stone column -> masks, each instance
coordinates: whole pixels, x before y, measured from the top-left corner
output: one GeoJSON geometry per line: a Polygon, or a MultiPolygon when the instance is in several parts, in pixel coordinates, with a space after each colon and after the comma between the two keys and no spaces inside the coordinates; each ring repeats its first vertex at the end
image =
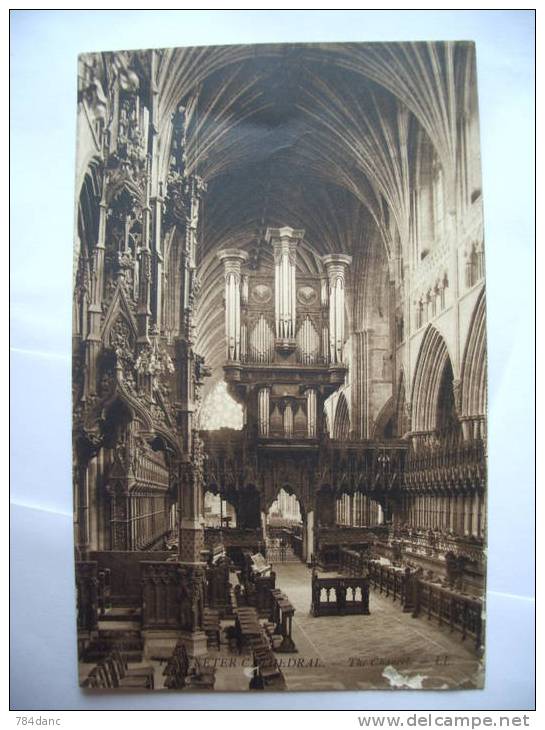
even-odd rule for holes
{"type": "Polygon", "coordinates": [[[200,489],[192,461],[188,460],[181,465],[181,473],[180,506],[181,518],[179,528],[179,559],[185,563],[201,563],[201,553],[204,549],[203,519],[201,513],[201,506],[200,489]]]}
{"type": "Polygon", "coordinates": [[[74,472],[75,476],[76,498],[75,502],[77,519],[76,518],[77,534],[77,546],[80,552],[80,559],[85,559],[85,556],[90,546],[90,522],[89,499],[89,484],[96,479],[96,460],[92,459],[88,464],[84,463],[75,467],[74,472]]]}
{"type": "Polygon", "coordinates": [[[368,438],[370,431],[369,398],[370,394],[369,385],[369,343],[373,333],[371,330],[353,332],[352,361],[351,380],[353,394],[353,425],[356,437],[368,438]]]}
{"type": "Polygon", "coordinates": [[[322,258],[327,273],[329,285],[329,358],[331,364],[342,363],[343,359],[342,351],[345,338],[345,295],[346,273],[348,267],[352,261],[352,257],[344,254],[330,254],[322,258]]]}
{"type": "Polygon", "coordinates": [[[103,289],[104,291],[104,268],[107,210],[107,206],[104,189],[99,208],[99,219],[97,243],[93,253],[93,270],[91,276],[89,315],[89,331],[87,337],[86,347],[85,394],[95,395],[97,391],[97,359],[102,346],[102,342],[100,332],[101,328],[103,289]]]}
{"type": "Polygon", "coordinates": [[[356,492],[354,496],[354,519],[353,523],[356,527],[360,525],[360,494],[356,492]]]}
{"type": "Polygon", "coordinates": [[[480,536],[479,535],[479,520],[480,504],[480,500],[478,491],[475,491],[473,497],[473,512],[472,519],[471,534],[476,537],[480,536]]]}
{"type": "Polygon", "coordinates": [[[474,493],[466,494],[465,501],[466,499],[466,512],[465,529],[465,533],[468,537],[473,534],[474,515],[474,493]]]}
{"type": "Polygon", "coordinates": [[[248,254],[242,250],[234,249],[225,249],[217,253],[219,259],[223,262],[224,268],[225,292],[225,326],[226,348],[226,359],[231,362],[239,362],[241,354],[241,285],[242,277],[241,273],[242,265],[248,260],[248,254]]]}
{"type": "Polygon", "coordinates": [[[162,248],[162,210],[164,201],[160,195],[156,195],[151,200],[153,230],[152,237],[153,244],[154,274],[155,285],[152,294],[152,317],[158,331],[161,331],[162,326],[163,304],[163,276],[164,260],[162,248]]]}
{"type": "Polygon", "coordinates": [[[306,555],[305,557],[307,564],[310,564],[312,560],[314,551],[314,511],[312,510],[307,513],[306,526],[306,555]]]}
{"type": "Polygon", "coordinates": [[[451,531],[455,531],[455,498],[450,494],[447,498],[448,502],[448,514],[449,516],[447,524],[447,528],[451,531]]]}
{"type": "Polygon", "coordinates": [[[142,231],[140,257],[140,264],[138,284],[139,291],[138,296],[137,316],[138,336],[138,343],[140,347],[149,344],[149,325],[151,314],[152,259],[152,253],[150,247],[150,235],[151,213],[149,191],[149,179],[147,174],[145,181],[145,203],[142,213],[142,231]]]}
{"type": "Polygon", "coordinates": [[[265,511],[261,511],[261,520],[262,536],[263,542],[266,546],[267,542],[267,514],[265,511]]]}
{"type": "Polygon", "coordinates": [[[179,559],[181,566],[181,578],[184,595],[181,606],[182,624],[181,638],[190,656],[200,656],[207,653],[206,635],[203,630],[203,619],[205,576],[205,564],[203,560],[204,543],[203,492],[203,445],[198,435],[194,434],[191,452],[180,465],[180,480],[179,499],[181,516],[179,530],[179,559]]]}
{"type": "Polygon", "coordinates": [[[460,520],[459,516],[460,512],[459,496],[457,495],[452,497],[453,513],[453,530],[455,534],[460,534],[460,520]]]}

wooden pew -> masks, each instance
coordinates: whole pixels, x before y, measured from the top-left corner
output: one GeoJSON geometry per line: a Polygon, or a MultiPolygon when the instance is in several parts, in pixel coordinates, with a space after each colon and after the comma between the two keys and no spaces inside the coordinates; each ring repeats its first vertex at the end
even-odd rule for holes
{"type": "Polygon", "coordinates": [[[119,650],[115,649],[111,655],[117,666],[121,676],[125,678],[145,678],[150,686],[149,688],[153,689],[154,683],[154,668],[150,665],[130,665],[125,655],[119,650]]]}
{"type": "Polygon", "coordinates": [[[280,653],[293,653],[298,651],[292,637],[292,625],[295,609],[285,594],[278,589],[271,590],[272,605],[271,619],[275,626],[274,630],[276,634],[280,634],[283,638],[281,643],[275,650],[280,653]]]}
{"type": "Polygon", "coordinates": [[[77,619],[78,637],[87,638],[97,629],[98,619],[98,565],[96,561],[77,561],[76,566],[77,612],[77,619]]]}
{"type": "Polygon", "coordinates": [[[127,688],[150,689],[154,689],[154,681],[153,670],[147,670],[142,674],[129,672],[124,661],[119,654],[115,658],[111,653],[103,662],[103,663],[110,675],[112,686],[116,688],[127,688]]]}
{"type": "Polygon", "coordinates": [[[481,647],[484,631],[483,609],[482,602],[477,598],[461,594],[449,588],[423,580],[420,574],[407,568],[403,569],[382,564],[377,561],[368,561],[369,580],[375,589],[401,604],[404,611],[411,612],[414,617],[426,615],[428,620],[435,619],[439,625],[449,626],[450,630],[459,632],[463,641],[468,637],[473,638],[476,650],[481,647]]]}
{"type": "Polygon", "coordinates": [[[428,620],[435,619],[439,625],[447,625],[451,631],[458,631],[463,642],[468,636],[473,638],[475,648],[480,649],[483,639],[484,627],[482,602],[478,599],[468,596],[464,596],[452,590],[418,579],[415,586],[416,594],[413,616],[418,617],[421,613],[427,616],[428,620]]]}
{"type": "Polygon", "coordinates": [[[154,672],[153,667],[148,666],[129,668],[125,659],[119,651],[115,651],[108,655],[105,659],[92,669],[82,686],[89,688],[114,689],[112,688],[150,689],[154,689],[154,672]]]}
{"type": "Polygon", "coordinates": [[[207,636],[208,643],[216,644],[218,651],[220,648],[220,616],[219,611],[211,608],[205,608],[203,612],[203,629],[207,636]]]}
{"type": "Polygon", "coordinates": [[[230,609],[230,565],[228,559],[221,559],[220,561],[208,566],[206,570],[206,580],[207,584],[206,597],[207,606],[213,609],[217,609],[222,615],[229,613],[230,609]]]}

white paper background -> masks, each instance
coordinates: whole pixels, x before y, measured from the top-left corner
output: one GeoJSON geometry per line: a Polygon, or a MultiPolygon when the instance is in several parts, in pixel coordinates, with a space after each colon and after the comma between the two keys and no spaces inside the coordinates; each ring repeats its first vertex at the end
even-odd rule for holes
{"type": "Polygon", "coordinates": [[[534,315],[534,198],[533,13],[523,11],[17,11],[12,15],[11,36],[11,439],[12,471],[11,494],[11,674],[12,709],[232,709],[237,708],[350,709],[528,709],[533,706],[534,608],[534,374],[533,363],[534,315]],[[486,690],[461,692],[382,692],[189,695],[174,693],[102,696],[87,695],[77,687],[72,547],[71,423],[70,384],[71,306],[77,53],[87,51],[228,43],[411,40],[450,40],[476,40],[480,106],[486,248],[489,374],[489,540],[486,690]]]}

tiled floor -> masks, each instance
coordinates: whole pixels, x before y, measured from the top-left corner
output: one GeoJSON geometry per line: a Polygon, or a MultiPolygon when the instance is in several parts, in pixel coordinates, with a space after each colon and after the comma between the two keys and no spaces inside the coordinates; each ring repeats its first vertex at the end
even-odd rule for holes
{"type": "Polygon", "coordinates": [[[371,591],[369,616],[313,617],[309,614],[311,599],[311,571],[301,564],[276,564],[277,586],[286,593],[296,609],[292,634],[298,649],[298,654],[281,656],[286,665],[282,668],[289,690],[393,688],[395,686],[433,688],[476,688],[481,686],[483,681],[480,663],[468,639],[466,643],[461,642],[458,636],[424,618],[415,619],[402,612],[398,604],[371,591]]]}

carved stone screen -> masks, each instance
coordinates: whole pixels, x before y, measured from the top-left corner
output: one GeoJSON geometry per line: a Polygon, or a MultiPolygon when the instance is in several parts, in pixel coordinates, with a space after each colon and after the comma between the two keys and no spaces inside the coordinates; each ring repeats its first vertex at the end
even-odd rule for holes
{"type": "Polygon", "coordinates": [[[79,57],[73,352],[75,563],[80,684],[89,688],[240,691],[270,690],[467,689],[483,687],[486,514],[486,360],[484,260],[475,49],[470,42],[228,46],[85,54],[79,57]]]}

